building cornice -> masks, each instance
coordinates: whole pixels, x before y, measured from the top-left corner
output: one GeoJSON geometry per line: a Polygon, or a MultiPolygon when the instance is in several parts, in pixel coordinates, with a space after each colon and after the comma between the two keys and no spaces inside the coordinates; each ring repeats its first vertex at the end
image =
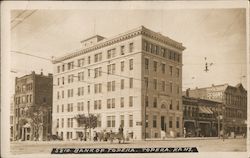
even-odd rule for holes
{"type": "Polygon", "coordinates": [[[143,26],[142,26],[138,28],[137,28],[111,38],[107,39],[105,39],[95,45],[88,48],[83,49],[75,51],[74,52],[69,54],[62,57],[57,58],[52,61],[53,64],[55,64],[81,55],[89,52],[97,50],[101,48],[106,47],[119,42],[124,41],[131,38],[135,37],[139,35],[143,35],[145,36],[161,42],[171,46],[182,51],[186,49],[184,48],[186,47],[182,46],[182,43],[179,43],[167,37],[155,32],[148,29],[143,26]]]}

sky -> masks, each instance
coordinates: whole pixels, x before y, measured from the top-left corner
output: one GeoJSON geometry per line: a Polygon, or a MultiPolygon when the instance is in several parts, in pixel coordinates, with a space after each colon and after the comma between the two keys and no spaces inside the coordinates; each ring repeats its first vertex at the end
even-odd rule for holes
{"type": "MultiPolygon", "coordinates": [[[[118,10],[37,10],[31,15],[23,20],[20,18],[15,18],[24,10],[16,10],[11,12],[12,24],[16,21],[22,21],[11,30],[11,51],[20,51],[45,58],[58,57],[80,48],[80,41],[97,34],[106,37],[111,37],[142,25],[154,31],[162,34],[182,43],[187,48],[183,52],[183,89],[208,86],[227,83],[233,86],[241,82],[246,89],[246,76],[247,59],[246,44],[246,24],[245,9],[182,9],[128,10],[124,9],[118,10]],[[213,63],[209,68],[208,72],[204,72],[205,66],[205,58],[208,63],[213,63]]],[[[17,73],[11,73],[11,77],[14,85],[14,78],[29,74],[33,71],[40,74],[41,70],[46,74],[53,73],[53,66],[50,61],[11,52],[11,69],[17,73]]]]}

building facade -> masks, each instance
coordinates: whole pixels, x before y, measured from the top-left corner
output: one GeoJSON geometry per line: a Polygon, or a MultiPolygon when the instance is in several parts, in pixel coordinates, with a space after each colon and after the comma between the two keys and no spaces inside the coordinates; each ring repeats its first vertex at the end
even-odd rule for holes
{"type": "Polygon", "coordinates": [[[52,103],[53,77],[51,73],[47,76],[43,75],[43,73],[39,74],[35,74],[33,71],[30,75],[26,75],[15,79],[15,83],[14,106],[14,132],[15,140],[20,140],[24,141],[29,140],[42,140],[46,139],[51,134],[52,110],[52,103]],[[33,111],[30,109],[34,109],[33,111]]]}
{"type": "Polygon", "coordinates": [[[192,97],[210,100],[215,101],[222,103],[221,109],[222,113],[223,128],[225,132],[225,134],[229,135],[236,134],[246,134],[246,130],[247,124],[246,125],[247,115],[247,93],[246,89],[241,85],[243,84],[239,84],[234,87],[227,84],[222,84],[224,85],[212,85],[211,87],[201,88],[192,89],[192,90],[188,89],[187,92],[190,97],[192,97]]]}
{"type": "Polygon", "coordinates": [[[11,96],[10,107],[10,141],[14,140],[14,96],[11,96]]]}
{"type": "Polygon", "coordinates": [[[220,108],[222,105],[222,103],[214,101],[204,99],[194,98],[186,96],[183,96],[183,113],[184,125],[186,136],[187,137],[213,137],[218,136],[219,131],[223,128],[221,119],[220,118],[221,113],[220,108]]]}
{"type": "Polygon", "coordinates": [[[124,126],[124,135],[134,139],[157,138],[165,136],[174,137],[182,135],[182,96],[181,92],[182,86],[182,52],[185,48],[179,43],[167,37],[152,31],[142,26],[111,38],[105,38],[101,36],[95,36],[81,42],[83,47],[79,50],[59,58],[53,59],[54,67],[54,83],[53,98],[53,134],[60,136],[65,140],[75,139],[79,138],[79,134],[83,132],[83,128],[76,122],[75,116],[79,114],[83,114],[87,115],[92,114],[98,116],[98,127],[92,130],[99,132],[104,130],[117,132],[120,125],[124,126]]]}

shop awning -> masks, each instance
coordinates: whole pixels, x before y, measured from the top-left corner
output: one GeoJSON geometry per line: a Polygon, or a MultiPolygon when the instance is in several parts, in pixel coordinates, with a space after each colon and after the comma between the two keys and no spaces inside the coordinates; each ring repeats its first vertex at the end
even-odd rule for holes
{"type": "Polygon", "coordinates": [[[199,106],[199,113],[212,114],[214,113],[209,109],[209,108],[201,106],[199,106]]]}

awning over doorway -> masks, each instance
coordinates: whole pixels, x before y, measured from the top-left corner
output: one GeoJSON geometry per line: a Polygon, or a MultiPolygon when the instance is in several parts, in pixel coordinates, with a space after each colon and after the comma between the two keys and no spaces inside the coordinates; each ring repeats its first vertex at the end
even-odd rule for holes
{"type": "Polygon", "coordinates": [[[203,106],[199,106],[199,113],[212,114],[214,113],[208,108],[204,106],[203,108],[203,106]]]}

